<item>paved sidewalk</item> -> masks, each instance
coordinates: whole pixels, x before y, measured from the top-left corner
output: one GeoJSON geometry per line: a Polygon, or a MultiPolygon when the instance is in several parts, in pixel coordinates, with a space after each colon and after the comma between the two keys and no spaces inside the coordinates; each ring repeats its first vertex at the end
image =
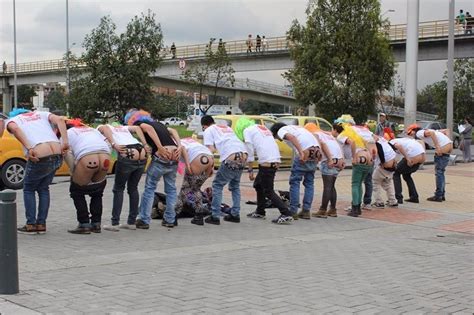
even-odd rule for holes
{"type": "MultiPolygon", "coordinates": [[[[427,166],[414,175],[421,200],[421,204],[405,204],[396,209],[365,211],[360,218],[347,217],[342,209],[350,203],[350,170],[343,171],[337,181],[339,218],[300,220],[289,226],[274,226],[270,220],[278,215],[277,210],[269,209],[266,220],[247,219],[245,215],[253,210],[254,206],[245,205],[244,201],[256,199],[251,183],[244,174],[242,185],[242,220],[240,224],[221,222],[220,226],[193,226],[188,219],[180,220],[177,229],[162,228],[159,221],[153,221],[150,230],[110,232],[88,235],[71,235],[65,230],[76,225],[75,214],[68,192],[68,178],[56,178],[51,190],[53,197],[48,223],[48,233],[44,235],[19,235],[20,277],[21,294],[8,296],[0,294],[0,314],[30,314],[41,313],[68,314],[181,313],[185,314],[200,313],[222,314],[227,313],[356,314],[472,314],[474,310],[474,213],[473,205],[474,163],[447,167],[447,202],[435,203],[425,201],[434,191],[433,166],[427,166]]],[[[110,177],[104,198],[105,207],[103,221],[107,224],[111,210],[113,178],[110,177]]],[[[282,171],[277,174],[276,189],[288,190],[289,171],[282,171]]],[[[318,208],[322,189],[322,182],[318,172],[313,210],[318,208]]],[[[22,197],[19,191],[18,222],[24,223],[22,197]]],[[[225,201],[230,202],[230,196],[226,190],[225,201]]]]}

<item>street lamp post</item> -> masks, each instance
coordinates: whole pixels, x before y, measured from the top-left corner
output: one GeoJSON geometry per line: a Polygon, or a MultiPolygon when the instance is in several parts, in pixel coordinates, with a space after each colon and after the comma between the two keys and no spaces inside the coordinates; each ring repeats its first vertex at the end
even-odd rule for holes
{"type": "Polygon", "coordinates": [[[16,5],[15,0],[13,0],[13,18],[14,38],[14,107],[17,108],[18,106],[17,84],[17,59],[16,40],[16,5]]]}
{"type": "Polygon", "coordinates": [[[66,92],[67,96],[66,105],[66,111],[68,116],[69,114],[69,103],[68,99],[70,90],[70,85],[69,64],[69,25],[68,4],[68,0],[66,0],[66,92]]]}

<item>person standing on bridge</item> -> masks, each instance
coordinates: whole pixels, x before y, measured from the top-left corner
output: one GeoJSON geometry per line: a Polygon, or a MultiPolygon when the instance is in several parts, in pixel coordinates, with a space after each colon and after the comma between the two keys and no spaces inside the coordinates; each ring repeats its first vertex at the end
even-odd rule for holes
{"type": "Polygon", "coordinates": [[[171,53],[172,55],[172,59],[175,59],[176,57],[176,46],[174,42],[173,42],[170,48],[171,53]]]}
{"type": "Polygon", "coordinates": [[[262,42],[261,44],[262,41],[260,35],[257,35],[256,40],[256,52],[261,52],[261,46],[262,42]]]}
{"type": "Polygon", "coordinates": [[[2,66],[3,72],[4,73],[8,72],[7,71],[7,65],[5,61],[4,61],[2,66]]]}
{"type": "Polygon", "coordinates": [[[253,44],[252,35],[250,34],[249,33],[248,38],[246,41],[247,51],[247,53],[251,53],[252,52],[252,48],[253,44]]]}
{"type": "Polygon", "coordinates": [[[268,42],[265,36],[262,36],[262,50],[263,52],[267,51],[268,47],[268,42]]]}
{"type": "Polygon", "coordinates": [[[456,18],[456,22],[462,26],[462,28],[465,28],[466,19],[466,15],[465,15],[463,10],[462,9],[459,11],[459,15],[456,18]]]}
{"type": "Polygon", "coordinates": [[[472,36],[472,29],[474,25],[474,19],[468,11],[466,14],[466,22],[465,31],[465,35],[471,34],[472,36]]]}

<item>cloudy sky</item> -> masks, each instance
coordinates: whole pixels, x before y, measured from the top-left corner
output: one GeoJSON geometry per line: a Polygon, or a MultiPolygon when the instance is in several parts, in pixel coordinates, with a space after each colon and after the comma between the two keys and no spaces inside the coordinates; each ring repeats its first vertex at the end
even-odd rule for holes
{"type": "MultiPolygon", "coordinates": [[[[102,16],[110,15],[121,32],[133,16],[150,9],[157,14],[157,20],[161,23],[165,45],[169,45],[174,41],[177,45],[194,44],[207,42],[210,37],[222,38],[226,40],[244,39],[249,34],[260,34],[268,37],[284,35],[294,19],[304,22],[307,0],[100,0],[69,0],[69,16],[70,44],[76,43],[71,50],[80,55],[83,38],[93,28],[97,26],[102,16]]],[[[18,63],[25,62],[61,58],[65,51],[65,0],[16,0],[17,46],[18,63]]],[[[0,0],[0,62],[13,63],[13,0],[0,0]]],[[[420,0],[420,21],[448,19],[448,0],[420,0]]],[[[446,66],[444,62],[421,62],[419,68],[419,84],[422,86],[440,79],[446,66]]],[[[385,14],[394,25],[406,23],[406,5],[408,0],[381,0],[382,12],[392,9],[396,11],[385,14]]],[[[285,83],[278,72],[253,72],[238,74],[242,77],[248,77],[280,84],[285,83]]],[[[456,0],[456,13],[461,9],[474,13],[474,0],[456,0]]],[[[404,64],[398,70],[404,78],[404,64]]]]}

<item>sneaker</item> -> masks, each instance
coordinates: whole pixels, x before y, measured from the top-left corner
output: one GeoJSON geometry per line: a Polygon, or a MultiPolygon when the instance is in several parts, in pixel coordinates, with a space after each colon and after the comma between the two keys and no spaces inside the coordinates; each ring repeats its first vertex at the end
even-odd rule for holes
{"type": "Polygon", "coordinates": [[[103,229],[109,231],[118,232],[119,230],[119,225],[103,225],[103,229]]]}
{"type": "Polygon", "coordinates": [[[373,202],[372,207],[379,209],[384,209],[385,207],[384,203],[374,203],[373,202]]]}
{"type": "Polygon", "coordinates": [[[174,228],[175,224],[176,223],[171,223],[166,221],[166,220],[163,219],[161,224],[162,226],[170,228],[174,228]]]}
{"type": "Polygon", "coordinates": [[[191,221],[191,225],[192,224],[203,226],[204,224],[204,220],[202,215],[195,215],[191,221]]]}
{"type": "Polygon", "coordinates": [[[314,217],[323,218],[327,218],[327,211],[324,209],[320,209],[316,212],[313,212],[311,215],[314,217]]]}
{"type": "Polygon", "coordinates": [[[224,221],[236,223],[240,223],[240,216],[234,216],[230,214],[226,214],[228,215],[224,216],[224,221]]]}
{"type": "Polygon", "coordinates": [[[308,220],[312,218],[311,217],[310,211],[305,211],[303,210],[299,212],[297,216],[298,216],[298,218],[304,219],[308,220]]]}
{"type": "Polygon", "coordinates": [[[136,230],[136,225],[134,224],[120,224],[119,227],[121,229],[132,230],[136,230]]]}
{"type": "Polygon", "coordinates": [[[367,204],[363,203],[361,207],[361,209],[367,210],[371,210],[372,208],[373,207],[369,204],[367,204]]]}
{"type": "Polygon", "coordinates": [[[419,203],[419,200],[414,198],[410,198],[403,200],[406,202],[415,203],[419,203]]]}
{"type": "Polygon", "coordinates": [[[443,195],[442,200],[442,201],[446,201],[445,197],[443,195]]]}
{"type": "Polygon", "coordinates": [[[297,213],[293,214],[292,215],[293,220],[298,220],[299,218],[297,213]]]}
{"type": "Polygon", "coordinates": [[[267,217],[264,215],[260,214],[255,211],[256,212],[254,212],[247,214],[247,217],[257,219],[264,219],[267,217]]]}
{"type": "Polygon", "coordinates": [[[292,216],[281,215],[276,219],[272,220],[272,223],[283,225],[287,224],[291,224],[294,220],[292,216]]]}
{"type": "Polygon", "coordinates": [[[90,231],[94,233],[101,233],[101,227],[100,223],[95,223],[91,225],[90,231]]]}
{"type": "Polygon", "coordinates": [[[427,201],[441,202],[443,201],[442,197],[433,196],[428,198],[427,197],[427,201]]]}
{"type": "Polygon", "coordinates": [[[387,203],[388,208],[389,207],[393,207],[391,208],[395,207],[398,207],[398,203],[392,203],[394,204],[387,203]]]}
{"type": "Polygon", "coordinates": [[[211,215],[209,215],[204,221],[206,222],[204,223],[216,225],[220,225],[220,220],[219,218],[215,218],[211,215]]]}
{"type": "Polygon", "coordinates": [[[333,208],[333,209],[328,210],[326,213],[327,216],[330,217],[337,217],[337,209],[333,208]]]}
{"type": "Polygon", "coordinates": [[[137,229],[149,229],[149,224],[144,223],[141,219],[137,219],[135,225],[137,229]]]}
{"type": "Polygon", "coordinates": [[[26,224],[22,227],[17,228],[18,233],[23,234],[37,234],[37,226],[34,224],[26,224]]]}
{"type": "Polygon", "coordinates": [[[399,204],[403,204],[403,199],[397,199],[397,203],[399,204]]]}
{"type": "Polygon", "coordinates": [[[84,227],[79,225],[74,229],[69,229],[68,232],[72,234],[91,234],[91,228],[89,227],[84,227]]]}
{"type": "Polygon", "coordinates": [[[36,224],[36,229],[38,234],[45,234],[46,232],[46,224],[36,224]]]}

